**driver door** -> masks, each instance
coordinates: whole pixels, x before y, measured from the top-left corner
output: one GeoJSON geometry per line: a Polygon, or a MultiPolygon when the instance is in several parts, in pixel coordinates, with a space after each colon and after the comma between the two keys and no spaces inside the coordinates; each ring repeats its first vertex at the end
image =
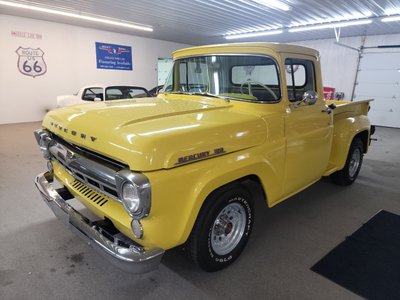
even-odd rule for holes
{"type": "Polygon", "coordinates": [[[285,106],[286,110],[285,119],[286,154],[284,188],[287,197],[303,189],[319,179],[327,168],[331,149],[332,133],[333,127],[332,116],[323,111],[325,107],[325,102],[323,98],[322,84],[321,79],[319,61],[312,56],[287,54],[284,59],[286,69],[284,73],[286,78],[287,96],[285,100],[285,106]],[[294,104],[302,99],[304,91],[312,90],[318,93],[318,99],[315,104],[309,105],[303,102],[297,108],[294,104]]]}

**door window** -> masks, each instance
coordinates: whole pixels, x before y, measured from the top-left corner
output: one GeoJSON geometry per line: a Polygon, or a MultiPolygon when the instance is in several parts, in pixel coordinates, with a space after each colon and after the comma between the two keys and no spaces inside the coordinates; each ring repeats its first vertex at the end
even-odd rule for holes
{"type": "Polygon", "coordinates": [[[287,88],[288,90],[289,101],[299,101],[302,99],[304,92],[312,90],[312,91],[316,91],[315,75],[314,70],[314,66],[312,61],[300,59],[294,59],[290,58],[285,60],[285,67],[287,88]]]}

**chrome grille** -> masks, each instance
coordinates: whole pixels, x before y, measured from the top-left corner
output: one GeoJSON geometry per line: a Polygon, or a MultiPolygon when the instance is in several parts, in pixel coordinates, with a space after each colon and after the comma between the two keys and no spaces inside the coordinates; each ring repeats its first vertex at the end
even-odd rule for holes
{"type": "Polygon", "coordinates": [[[122,169],[118,166],[114,167],[88,158],[80,154],[69,146],[60,143],[55,140],[53,140],[49,149],[52,159],[56,161],[62,166],[73,176],[75,180],[99,193],[100,193],[119,201],[115,178],[116,173],[122,169]]]}

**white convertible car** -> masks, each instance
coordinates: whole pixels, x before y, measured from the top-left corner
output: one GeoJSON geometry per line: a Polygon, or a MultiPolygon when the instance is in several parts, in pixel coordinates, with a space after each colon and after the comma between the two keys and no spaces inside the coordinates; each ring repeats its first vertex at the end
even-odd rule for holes
{"type": "Polygon", "coordinates": [[[76,94],[71,95],[57,96],[57,106],[62,107],[77,104],[85,103],[89,101],[100,101],[109,100],[126,99],[133,98],[152,97],[148,90],[142,87],[136,86],[114,86],[94,85],[86,86],[80,89],[76,94]]]}

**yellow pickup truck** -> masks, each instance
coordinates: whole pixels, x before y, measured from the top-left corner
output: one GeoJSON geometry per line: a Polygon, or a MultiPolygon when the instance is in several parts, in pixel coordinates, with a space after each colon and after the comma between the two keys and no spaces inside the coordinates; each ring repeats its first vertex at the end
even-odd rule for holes
{"type": "Polygon", "coordinates": [[[47,164],[48,171],[36,177],[35,183],[45,201],[59,219],[81,236],[102,255],[126,271],[137,273],[146,272],[156,268],[166,250],[182,245],[194,262],[206,271],[216,271],[228,266],[239,256],[248,241],[254,222],[254,197],[247,183],[252,182],[263,188],[265,205],[271,207],[301,191],[325,176],[331,176],[334,182],[343,185],[350,185],[356,180],[373,131],[367,117],[370,99],[358,102],[324,101],[319,54],[315,50],[299,46],[268,43],[239,43],[194,47],[173,52],[174,65],[163,89],[157,97],[101,102],[66,107],[49,112],[43,122],[42,129],[35,131],[36,138],[47,164]],[[76,197],[87,209],[82,211],[75,208],[67,201],[76,197]],[[54,178],[62,185],[57,189],[53,182],[54,178]]]}

